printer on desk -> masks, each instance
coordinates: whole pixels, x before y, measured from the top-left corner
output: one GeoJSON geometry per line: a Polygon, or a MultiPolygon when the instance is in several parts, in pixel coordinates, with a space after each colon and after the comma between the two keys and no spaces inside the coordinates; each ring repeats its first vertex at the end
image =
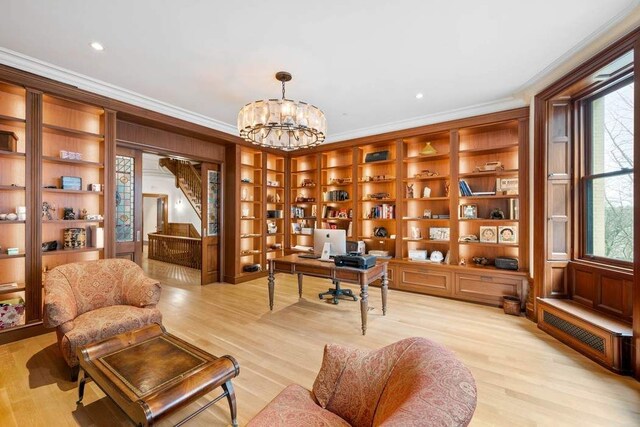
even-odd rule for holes
{"type": "Polygon", "coordinates": [[[348,255],[339,255],[335,256],[334,261],[336,266],[341,267],[349,267],[361,269],[367,269],[372,267],[376,265],[376,257],[370,255],[350,254],[348,255]]]}

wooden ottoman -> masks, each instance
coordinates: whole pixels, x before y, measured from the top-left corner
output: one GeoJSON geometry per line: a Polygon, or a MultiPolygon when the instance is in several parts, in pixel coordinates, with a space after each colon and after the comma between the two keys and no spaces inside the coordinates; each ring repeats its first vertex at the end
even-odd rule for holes
{"type": "Polygon", "coordinates": [[[232,425],[237,426],[237,412],[234,392],[231,380],[239,374],[239,367],[235,359],[228,355],[216,357],[166,332],[162,326],[154,324],[149,326],[78,348],[77,352],[80,364],[81,376],[79,382],[79,405],[83,398],[85,382],[89,377],[138,425],[147,426],[203,396],[218,387],[222,387],[223,393],[176,424],[181,425],[226,396],[230,407],[232,425]]]}

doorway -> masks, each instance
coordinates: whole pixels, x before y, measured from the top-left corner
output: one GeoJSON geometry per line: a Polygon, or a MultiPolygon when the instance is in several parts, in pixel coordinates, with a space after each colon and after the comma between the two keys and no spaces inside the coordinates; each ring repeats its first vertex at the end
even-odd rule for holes
{"type": "Polygon", "coordinates": [[[146,274],[168,284],[182,285],[205,284],[220,281],[219,219],[220,211],[221,189],[220,165],[199,162],[177,157],[119,147],[117,153],[117,184],[116,209],[118,216],[116,226],[116,256],[131,259],[143,267],[146,274]]]}

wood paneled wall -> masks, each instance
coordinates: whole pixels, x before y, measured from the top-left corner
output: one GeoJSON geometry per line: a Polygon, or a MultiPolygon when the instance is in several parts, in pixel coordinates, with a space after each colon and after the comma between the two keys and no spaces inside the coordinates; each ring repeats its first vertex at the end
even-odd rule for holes
{"type": "Polygon", "coordinates": [[[192,160],[197,160],[213,162],[223,162],[225,159],[225,145],[180,134],[166,130],[156,128],[134,123],[118,120],[116,128],[116,136],[118,145],[126,146],[152,152],[186,157],[192,160]]]}

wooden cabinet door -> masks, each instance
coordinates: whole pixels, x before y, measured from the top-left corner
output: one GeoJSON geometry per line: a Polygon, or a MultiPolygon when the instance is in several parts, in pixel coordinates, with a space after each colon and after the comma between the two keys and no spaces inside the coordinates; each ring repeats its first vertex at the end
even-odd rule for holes
{"type": "Polygon", "coordinates": [[[115,185],[116,193],[115,219],[116,257],[129,259],[141,265],[142,257],[142,156],[141,151],[118,147],[116,151],[116,163],[115,167],[116,181],[115,185]]]}

